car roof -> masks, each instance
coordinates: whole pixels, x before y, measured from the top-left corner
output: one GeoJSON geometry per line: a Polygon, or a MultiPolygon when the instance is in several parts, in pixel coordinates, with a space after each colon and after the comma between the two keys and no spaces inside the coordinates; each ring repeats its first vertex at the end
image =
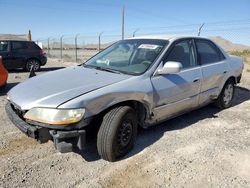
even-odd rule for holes
{"type": "Polygon", "coordinates": [[[131,38],[127,38],[130,40],[135,39],[151,39],[166,40],[170,41],[171,40],[175,40],[185,38],[193,38],[204,39],[208,39],[208,38],[197,36],[180,35],[179,35],[148,35],[144,36],[140,36],[131,38]]]}

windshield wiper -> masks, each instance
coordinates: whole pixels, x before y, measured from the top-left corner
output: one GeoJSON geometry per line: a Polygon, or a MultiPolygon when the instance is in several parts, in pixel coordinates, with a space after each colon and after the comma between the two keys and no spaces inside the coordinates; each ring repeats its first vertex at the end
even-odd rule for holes
{"type": "Polygon", "coordinates": [[[120,74],[126,74],[121,71],[112,69],[111,69],[104,67],[96,66],[92,65],[88,65],[87,64],[83,65],[83,67],[97,69],[98,70],[110,72],[120,74]]]}
{"type": "Polygon", "coordinates": [[[96,67],[92,67],[98,70],[100,70],[114,73],[121,74],[121,72],[120,71],[107,68],[103,67],[95,66],[96,67]]]}
{"type": "Polygon", "coordinates": [[[88,68],[94,68],[95,70],[96,66],[95,66],[84,64],[81,66],[88,68]]]}

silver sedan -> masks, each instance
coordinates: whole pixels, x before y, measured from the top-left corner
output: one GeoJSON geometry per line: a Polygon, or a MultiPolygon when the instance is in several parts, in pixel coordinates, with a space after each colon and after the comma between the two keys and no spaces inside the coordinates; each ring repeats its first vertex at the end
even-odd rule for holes
{"type": "Polygon", "coordinates": [[[240,58],[228,55],[216,44],[209,39],[198,37],[163,37],[153,36],[128,39],[117,42],[90,59],[84,64],[55,71],[34,77],[14,87],[8,94],[9,103],[5,106],[7,113],[14,124],[23,132],[29,136],[42,142],[52,140],[59,151],[68,152],[74,149],[84,149],[86,136],[90,127],[95,125],[98,129],[97,138],[98,151],[103,160],[114,161],[128,153],[133,148],[137,132],[138,126],[145,128],[208,104],[213,103],[223,109],[231,106],[234,93],[234,87],[240,80],[244,64],[240,58]]]}

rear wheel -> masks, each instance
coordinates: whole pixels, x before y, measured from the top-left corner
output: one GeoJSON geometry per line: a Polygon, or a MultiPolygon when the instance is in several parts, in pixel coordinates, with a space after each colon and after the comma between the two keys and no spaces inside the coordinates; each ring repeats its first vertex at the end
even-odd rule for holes
{"type": "Polygon", "coordinates": [[[135,111],[129,106],[121,106],[111,110],[104,116],[103,121],[97,135],[97,147],[99,155],[104,159],[108,161],[114,161],[119,158],[127,154],[133,147],[136,138],[137,132],[137,120],[135,111]]]}
{"type": "Polygon", "coordinates": [[[234,91],[235,89],[233,79],[232,81],[231,79],[227,81],[222,90],[221,93],[217,99],[215,103],[219,108],[224,109],[230,107],[232,104],[233,97],[234,95],[234,91]]]}
{"type": "Polygon", "coordinates": [[[25,69],[28,71],[32,70],[31,69],[32,66],[34,71],[38,71],[40,68],[40,62],[38,60],[34,59],[31,59],[27,61],[25,69]]]}

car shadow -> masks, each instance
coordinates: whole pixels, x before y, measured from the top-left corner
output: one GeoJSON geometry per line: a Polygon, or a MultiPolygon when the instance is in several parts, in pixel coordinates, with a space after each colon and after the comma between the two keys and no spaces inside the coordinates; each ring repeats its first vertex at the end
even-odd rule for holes
{"type": "MultiPolygon", "coordinates": [[[[64,68],[66,67],[41,67],[39,71],[37,71],[38,73],[41,72],[45,72],[52,71],[64,68]]],[[[22,69],[14,69],[12,70],[8,70],[9,73],[27,73],[29,72],[22,69]]]]}
{"type": "Polygon", "coordinates": [[[65,68],[66,67],[41,67],[40,71],[38,72],[42,72],[53,71],[65,68]]]}
{"type": "MultiPolygon", "coordinates": [[[[20,82],[17,82],[13,83],[6,83],[8,84],[3,87],[0,87],[0,96],[2,96],[6,95],[8,91],[19,83],[20,82]]],[[[41,71],[42,72],[46,72],[62,69],[66,67],[44,67],[40,69],[40,71],[34,73],[38,75],[39,75],[41,71]]],[[[28,72],[21,69],[18,69],[14,70],[9,70],[9,74],[16,73],[25,73],[29,74],[28,72]]],[[[28,75],[26,79],[30,78],[29,77],[28,75]]]]}
{"type": "Polygon", "coordinates": [[[8,91],[19,83],[20,82],[15,82],[17,83],[7,83],[7,85],[4,85],[6,86],[0,88],[0,96],[5,96],[8,92],[8,91]]]}
{"type": "MultiPolygon", "coordinates": [[[[170,120],[166,121],[155,126],[150,127],[146,129],[141,129],[139,130],[136,142],[132,151],[120,160],[126,159],[131,157],[142,151],[146,148],[153,144],[161,138],[166,132],[171,131],[182,129],[192,125],[197,122],[209,118],[218,118],[217,113],[221,110],[212,105],[209,105],[202,108],[190,112],[170,120]]],[[[82,151],[77,151],[78,154],[82,156],[85,160],[89,162],[99,160],[100,158],[97,151],[96,142],[96,136],[97,132],[92,132],[90,137],[87,141],[86,148],[82,151]]],[[[235,91],[235,95],[232,106],[236,106],[250,99],[250,90],[243,87],[237,86],[235,91]]]]}

